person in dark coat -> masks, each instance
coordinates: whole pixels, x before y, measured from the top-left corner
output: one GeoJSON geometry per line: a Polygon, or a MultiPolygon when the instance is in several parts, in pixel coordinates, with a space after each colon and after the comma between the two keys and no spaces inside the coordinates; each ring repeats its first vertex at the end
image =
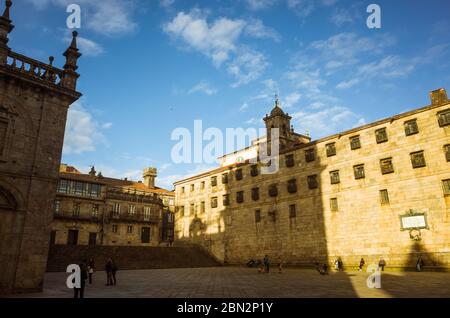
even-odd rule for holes
{"type": "Polygon", "coordinates": [[[74,288],[74,298],[84,298],[84,293],[87,277],[88,279],[88,274],[87,269],[86,260],[84,260],[79,264],[80,270],[80,288],[74,288]]]}
{"type": "Polygon", "coordinates": [[[95,270],[95,263],[93,259],[91,258],[88,263],[88,268],[89,280],[89,284],[92,284],[92,280],[93,274],[95,270]]]}
{"type": "Polygon", "coordinates": [[[359,271],[363,271],[362,270],[365,264],[365,262],[363,258],[361,258],[359,265],[359,271]]]}
{"type": "Polygon", "coordinates": [[[112,279],[113,263],[111,258],[109,258],[106,263],[105,266],[105,271],[107,275],[107,284],[105,285],[109,286],[112,285],[112,279]]]}
{"type": "Polygon", "coordinates": [[[115,285],[116,285],[116,273],[118,270],[118,268],[114,260],[112,260],[112,273],[111,271],[112,277],[112,284],[115,285]]]}
{"type": "Polygon", "coordinates": [[[419,272],[421,272],[423,268],[424,264],[424,262],[421,256],[419,256],[419,257],[416,264],[416,270],[419,272]]]}
{"type": "Polygon", "coordinates": [[[381,269],[383,272],[384,270],[385,265],[386,267],[386,263],[384,259],[382,258],[381,258],[378,265],[381,269]]]}
{"type": "Polygon", "coordinates": [[[269,259],[268,255],[265,255],[265,256],[263,260],[264,266],[265,268],[265,272],[268,273],[269,273],[270,267],[269,259]]]}

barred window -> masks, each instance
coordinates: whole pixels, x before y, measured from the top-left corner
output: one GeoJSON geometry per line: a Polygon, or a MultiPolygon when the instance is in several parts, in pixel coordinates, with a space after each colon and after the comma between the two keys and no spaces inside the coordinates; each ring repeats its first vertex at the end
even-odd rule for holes
{"type": "Polygon", "coordinates": [[[252,188],[251,192],[252,194],[252,200],[256,201],[259,200],[259,188],[252,188]]]}
{"type": "Polygon", "coordinates": [[[443,187],[444,195],[450,195],[450,179],[447,179],[442,181],[443,187]]]}
{"type": "Polygon", "coordinates": [[[218,204],[218,200],[217,197],[212,197],[211,200],[211,208],[217,208],[218,204]]]}
{"type": "Polygon", "coordinates": [[[355,179],[361,179],[365,178],[365,171],[364,164],[362,164],[354,166],[354,171],[355,179]]]}
{"type": "Polygon", "coordinates": [[[79,203],[74,203],[73,208],[73,216],[80,216],[81,204],[79,203]]]}
{"type": "Polygon", "coordinates": [[[444,147],[446,159],[449,163],[450,161],[450,144],[445,146],[444,147]]]}
{"type": "Polygon", "coordinates": [[[305,158],[306,162],[311,162],[315,160],[315,153],[314,149],[307,149],[309,150],[305,150],[305,158]]]}
{"type": "Polygon", "coordinates": [[[392,173],[394,172],[393,161],[392,163],[392,158],[387,158],[380,160],[380,165],[382,174],[387,174],[392,173]]]}
{"type": "Polygon", "coordinates": [[[286,155],[285,159],[285,163],[286,167],[294,167],[295,163],[294,158],[294,154],[289,154],[287,155],[286,155]]]}
{"type": "Polygon", "coordinates": [[[224,196],[223,194],[223,206],[228,206],[229,204],[229,194],[225,194],[224,196]]]}
{"type": "Polygon", "coordinates": [[[258,167],[257,165],[253,165],[252,164],[250,173],[252,177],[254,177],[258,175],[258,167]]]}
{"type": "Polygon", "coordinates": [[[310,175],[312,176],[308,176],[307,179],[309,189],[314,189],[318,188],[318,186],[317,175],[310,175]]]}
{"type": "Polygon", "coordinates": [[[258,223],[261,221],[261,210],[257,209],[259,210],[255,210],[255,222],[258,223]]]}
{"type": "Polygon", "coordinates": [[[55,200],[54,203],[54,213],[56,214],[60,213],[61,205],[61,201],[59,200],[55,200]]]}
{"type": "Polygon", "coordinates": [[[272,184],[269,186],[269,190],[268,192],[270,197],[276,197],[278,194],[277,186],[276,184],[272,184]]]}
{"type": "Polygon", "coordinates": [[[289,206],[289,217],[291,218],[295,218],[297,215],[296,206],[297,205],[293,204],[289,206]]]}
{"type": "Polygon", "coordinates": [[[418,120],[415,119],[407,121],[404,123],[405,131],[406,136],[411,136],[409,135],[417,134],[419,131],[417,121],[418,120]]]}
{"type": "Polygon", "coordinates": [[[350,144],[351,150],[355,150],[361,148],[360,137],[361,136],[352,136],[354,137],[350,137],[350,144]]]}
{"type": "Polygon", "coordinates": [[[243,174],[242,169],[237,169],[235,172],[235,177],[237,181],[242,180],[243,176],[243,174]]]}
{"type": "Polygon", "coordinates": [[[339,170],[335,170],[337,171],[331,171],[330,174],[330,178],[331,184],[336,184],[340,183],[340,181],[339,170]]]}
{"type": "Polygon", "coordinates": [[[222,174],[222,184],[228,184],[228,173],[224,173],[226,174],[222,174]]]}
{"type": "Polygon", "coordinates": [[[330,143],[326,145],[326,149],[327,157],[335,156],[336,154],[336,145],[333,141],[333,143],[330,143]]]}
{"type": "Polygon", "coordinates": [[[120,203],[114,203],[113,206],[113,215],[116,216],[120,215],[121,206],[120,203]]]}
{"type": "Polygon", "coordinates": [[[337,212],[338,210],[338,202],[337,198],[331,198],[330,201],[330,208],[332,212],[337,212]]]}
{"type": "Polygon", "coordinates": [[[238,191],[236,194],[236,202],[239,203],[243,203],[244,201],[244,191],[238,191]]]}
{"type": "Polygon", "coordinates": [[[211,176],[211,186],[217,186],[217,176],[213,176],[212,178],[211,176]]]}
{"type": "Polygon", "coordinates": [[[296,180],[295,178],[293,179],[288,180],[287,189],[289,193],[296,193],[297,191],[297,187],[296,180]]]}
{"type": "Polygon", "coordinates": [[[99,211],[99,205],[97,204],[93,204],[92,206],[92,210],[91,214],[92,212],[91,216],[95,218],[98,217],[99,211]]]}
{"type": "Polygon", "coordinates": [[[118,231],[118,225],[114,224],[112,226],[112,231],[113,233],[117,233],[118,231]]]}
{"type": "Polygon", "coordinates": [[[449,125],[450,125],[450,109],[448,109],[438,113],[438,118],[439,126],[442,127],[449,125]]]}
{"type": "Polygon", "coordinates": [[[426,165],[424,154],[424,152],[423,151],[419,151],[410,154],[411,159],[412,167],[415,168],[425,167],[426,165]]]}
{"type": "Polygon", "coordinates": [[[376,142],[379,143],[387,142],[388,141],[388,137],[387,133],[386,128],[380,128],[382,129],[377,129],[375,132],[376,138],[376,142]]]}
{"type": "Polygon", "coordinates": [[[390,203],[388,191],[387,189],[382,189],[384,190],[380,190],[380,203],[383,205],[389,204],[390,203]]]}
{"type": "Polygon", "coordinates": [[[128,234],[132,234],[133,232],[133,226],[127,226],[127,232],[128,234]]]}

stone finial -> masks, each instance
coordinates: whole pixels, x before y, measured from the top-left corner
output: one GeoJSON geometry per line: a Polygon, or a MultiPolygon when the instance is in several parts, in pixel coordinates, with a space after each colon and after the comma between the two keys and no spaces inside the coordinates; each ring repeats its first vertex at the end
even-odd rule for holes
{"type": "Polygon", "coordinates": [[[66,62],[64,66],[64,77],[62,81],[62,85],[67,88],[74,90],[76,89],[77,79],[79,78],[79,74],[75,71],[78,69],[77,63],[78,59],[82,55],[77,47],[77,41],[76,39],[78,35],[78,31],[72,31],[72,40],[70,45],[63,55],[66,57],[66,62]]]}
{"type": "Polygon", "coordinates": [[[443,104],[448,103],[449,100],[448,99],[446,90],[443,88],[441,88],[430,92],[430,97],[432,105],[439,105],[443,104]]]}
{"type": "Polygon", "coordinates": [[[12,1],[10,0],[6,0],[5,3],[5,9],[3,14],[2,17],[9,20],[10,18],[10,8],[12,5],[12,1]]]}
{"type": "Polygon", "coordinates": [[[0,46],[4,48],[7,48],[8,38],[8,34],[12,31],[14,27],[11,20],[10,19],[10,8],[12,5],[12,1],[8,0],[6,2],[6,7],[3,14],[0,18],[0,46]]]}
{"type": "Polygon", "coordinates": [[[95,177],[96,175],[96,171],[94,166],[92,166],[89,172],[89,175],[95,177]]]}

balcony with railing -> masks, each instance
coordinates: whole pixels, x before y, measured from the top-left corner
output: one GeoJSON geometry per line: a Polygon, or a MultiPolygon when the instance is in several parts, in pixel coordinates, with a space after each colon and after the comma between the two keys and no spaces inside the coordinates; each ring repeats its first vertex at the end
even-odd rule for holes
{"type": "Polygon", "coordinates": [[[90,222],[97,223],[101,222],[101,218],[100,214],[88,214],[72,212],[62,211],[56,212],[55,210],[54,215],[54,219],[70,220],[77,221],[90,222]]]}
{"type": "Polygon", "coordinates": [[[155,194],[150,192],[142,191],[135,189],[115,187],[108,187],[106,194],[106,199],[111,199],[130,202],[137,203],[153,204],[162,205],[162,200],[155,194]]]}
{"type": "Polygon", "coordinates": [[[108,214],[108,219],[107,217],[108,222],[112,222],[137,223],[159,223],[161,220],[161,215],[159,211],[152,211],[148,214],[144,213],[118,213],[114,211],[110,211],[108,214]]]}

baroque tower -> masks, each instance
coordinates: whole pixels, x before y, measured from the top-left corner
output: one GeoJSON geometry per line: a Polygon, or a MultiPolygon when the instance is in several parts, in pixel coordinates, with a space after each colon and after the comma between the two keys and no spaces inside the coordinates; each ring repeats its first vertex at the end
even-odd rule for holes
{"type": "Polygon", "coordinates": [[[77,33],[73,32],[72,42],[64,54],[66,62],[62,69],[53,66],[54,58],[50,57],[48,63],[41,62],[15,52],[8,47],[8,36],[14,27],[10,18],[11,1],[7,0],[4,12],[0,19],[0,269],[0,293],[42,290],[50,237],[50,226],[53,216],[53,203],[55,197],[67,115],[69,106],[80,98],[81,94],[75,90],[79,75],[77,71],[77,60],[81,55],[77,47],[77,33]]]}

